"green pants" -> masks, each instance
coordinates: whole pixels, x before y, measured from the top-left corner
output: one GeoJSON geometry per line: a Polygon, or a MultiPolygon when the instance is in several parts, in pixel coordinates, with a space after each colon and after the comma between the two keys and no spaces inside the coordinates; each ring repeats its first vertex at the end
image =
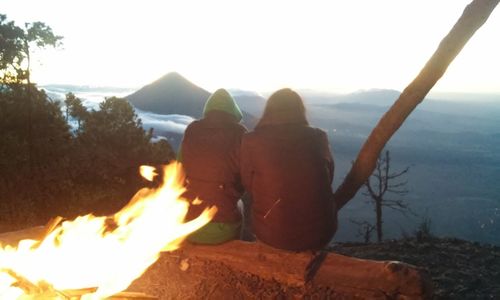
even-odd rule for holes
{"type": "Polygon", "coordinates": [[[239,239],[240,232],[241,228],[241,222],[232,223],[228,223],[210,222],[195,232],[188,236],[187,240],[193,243],[200,244],[220,244],[230,240],[239,239]]]}

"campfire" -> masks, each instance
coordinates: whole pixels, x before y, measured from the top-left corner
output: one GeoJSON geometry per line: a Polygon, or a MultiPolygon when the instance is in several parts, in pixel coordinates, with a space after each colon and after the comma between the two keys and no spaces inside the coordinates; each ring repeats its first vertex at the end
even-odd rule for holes
{"type": "MultiPolygon", "coordinates": [[[[161,251],[172,251],[178,248],[186,236],[209,222],[217,211],[216,207],[207,208],[198,218],[188,222],[183,222],[190,203],[180,197],[184,190],[183,184],[184,178],[181,165],[176,162],[163,168],[163,179],[158,188],[144,188],[138,191],[126,206],[114,215],[97,217],[92,215],[81,216],[71,221],[60,222],[57,218],[47,230],[45,236],[38,240],[22,240],[16,247],[0,245],[0,299],[103,299],[117,294],[123,291],[151,265],[157,260],[161,251]]],[[[157,174],[155,168],[143,166],[140,174],[151,182],[157,174]]]]}

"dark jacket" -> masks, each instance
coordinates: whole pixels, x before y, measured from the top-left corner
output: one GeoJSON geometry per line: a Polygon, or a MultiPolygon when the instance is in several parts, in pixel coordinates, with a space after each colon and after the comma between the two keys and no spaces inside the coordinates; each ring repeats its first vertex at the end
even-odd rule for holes
{"type": "Polygon", "coordinates": [[[241,172],[244,185],[253,197],[252,208],[252,222],[254,232],[258,240],[277,248],[299,251],[309,249],[318,249],[326,245],[333,235],[336,228],[336,213],[333,202],[331,185],[334,172],[334,166],[326,133],[322,130],[298,123],[265,124],[257,128],[243,137],[241,152],[241,172]]]}
{"type": "Polygon", "coordinates": [[[202,201],[202,205],[191,205],[188,214],[187,218],[191,219],[198,216],[205,207],[214,205],[219,209],[212,222],[236,222],[242,218],[236,204],[242,195],[243,189],[239,173],[240,168],[239,159],[240,144],[243,134],[247,131],[245,127],[239,124],[241,113],[231,96],[224,90],[217,90],[209,99],[205,107],[203,119],[192,122],[186,129],[181,147],[180,155],[186,175],[186,186],[187,190],[183,196],[192,201],[197,197],[202,201]]]}

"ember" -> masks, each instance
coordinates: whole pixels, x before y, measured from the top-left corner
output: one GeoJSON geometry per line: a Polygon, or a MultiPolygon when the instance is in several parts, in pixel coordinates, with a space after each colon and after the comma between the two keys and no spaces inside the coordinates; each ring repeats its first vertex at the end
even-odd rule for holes
{"type": "MultiPolygon", "coordinates": [[[[75,294],[79,294],[76,299],[102,299],[116,294],[126,289],[132,281],[141,276],[149,266],[157,260],[161,251],[171,251],[177,249],[186,236],[209,222],[217,211],[216,207],[208,208],[195,220],[183,223],[189,206],[188,202],[179,197],[184,191],[181,164],[173,163],[163,169],[163,183],[156,189],[144,188],[138,191],[128,204],[113,216],[107,217],[96,217],[92,215],[81,216],[72,221],[66,221],[49,229],[46,236],[40,240],[22,240],[16,248],[10,246],[0,247],[0,299],[40,299],[39,297],[55,299],[75,299],[75,294]]],[[[156,175],[153,168],[142,168],[141,173],[150,180],[156,175]]]]}

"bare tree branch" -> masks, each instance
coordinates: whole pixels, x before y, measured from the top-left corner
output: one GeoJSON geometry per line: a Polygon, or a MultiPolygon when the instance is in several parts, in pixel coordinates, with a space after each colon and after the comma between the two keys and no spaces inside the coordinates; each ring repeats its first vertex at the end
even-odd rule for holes
{"type": "Polygon", "coordinates": [[[402,171],[397,173],[393,173],[387,176],[390,179],[398,177],[408,172],[410,167],[408,166],[407,168],[402,171]]]}
{"type": "Polygon", "coordinates": [[[366,182],[366,186],[368,191],[368,196],[370,196],[372,198],[378,198],[376,197],[380,195],[378,195],[374,192],[371,186],[370,182],[370,178],[368,178],[366,182]]]}
{"type": "MultiPolygon", "coordinates": [[[[388,184],[388,189],[391,190],[389,189],[393,189],[404,186],[409,182],[406,179],[405,181],[395,184],[388,184]]],[[[391,179],[390,177],[389,179],[391,179]]]]}
{"type": "Polygon", "coordinates": [[[376,227],[376,226],[366,221],[358,221],[351,218],[350,217],[350,222],[358,226],[357,235],[357,237],[363,237],[363,239],[365,243],[369,243],[370,242],[373,231],[375,231],[376,227]]]}
{"type": "Polygon", "coordinates": [[[399,128],[409,115],[424,98],[436,83],[444,74],[447,68],[472,36],[486,21],[500,0],[473,0],[465,9],[462,15],[448,34],[442,41],[435,52],[418,75],[404,90],[398,99],[380,120],[362,147],[350,171],[333,196],[339,209],[345,205],[357,192],[374,170],[377,159],[381,151],[392,136],[399,128]]]}
{"type": "Polygon", "coordinates": [[[409,191],[405,189],[406,190],[388,190],[388,192],[399,195],[405,195],[409,193],[409,191]]]}

